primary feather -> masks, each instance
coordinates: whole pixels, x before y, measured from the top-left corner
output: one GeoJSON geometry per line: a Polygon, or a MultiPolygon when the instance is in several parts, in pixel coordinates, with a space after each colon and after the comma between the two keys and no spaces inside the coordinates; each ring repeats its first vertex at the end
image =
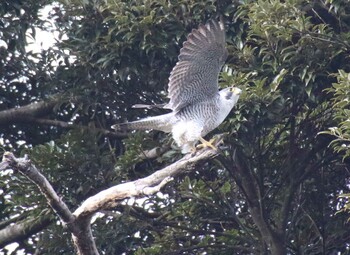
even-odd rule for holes
{"type": "MultiPolygon", "coordinates": [[[[183,153],[188,153],[195,146],[196,142],[222,123],[233,107],[236,103],[242,90],[232,87],[219,91],[218,82],[219,73],[227,57],[224,25],[222,21],[210,20],[207,24],[198,26],[200,28],[192,30],[180,51],[179,60],[171,72],[169,78],[168,91],[169,103],[165,105],[156,105],[161,107],[171,109],[171,113],[130,122],[118,124],[111,127],[117,130],[148,129],[154,129],[166,132],[171,132],[175,141],[181,148],[183,153]]],[[[145,105],[136,105],[140,107],[153,107],[145,105]]]]}

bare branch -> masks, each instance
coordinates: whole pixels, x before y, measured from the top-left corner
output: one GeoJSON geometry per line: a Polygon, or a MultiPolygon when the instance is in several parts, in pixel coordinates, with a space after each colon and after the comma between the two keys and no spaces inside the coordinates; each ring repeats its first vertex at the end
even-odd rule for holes
{"type": "Polygon", "coordinates": [[[66,205],[57,194],[49,182],[30,161],[26,155],[24,158],[16,158],[11,152],[5,152],[3,156],[2,162],[0,165],[0,171],[8,169],[12,169],[21,173],[38,186],[42,194],[44,194],[50,206],[60,218],[63,224],[66,225],[72,234],[72,238],[79,255],[99,255],[92,235],[90,223],[90,218],[87,218],[76,220],[74,216],[66,205]]]}
{"type": "Polygon", "coordinates": [[[106,129],[93,127],[86,126],[75,124],[71,124],[67,122],[64,121],[47,119],[30,117],[24,117],[21,122],[30,123],[35,123],[41,125],[55,126],[67,129],[80,129],[92,131],[101,133],[104,136],[114,138],[127,137],[128,135],[129,134],[113,131],[111,131],[106,129]]]}
{"type": "Polygon", "coordinates": [[[45,214],[35,218],[31,218],[21,221],[14,223],[16,224],[8,225],[7,227],[0,229],[0,247],[3,247],[13,242],[25,239],[38,232],[45,228],[45,227],[51,223],[51,221],[49,213],[45,214]]]}
{"type": "Polygon", "coordinates": [[[50,99],[45,101],[35,102],[21,107],[8,109],[6,110],[0,111],[0,125],[8,125],[9,123],[20,122],[23,118],[31,116],[32,117],[37,117],[46,115],[51,112],[55,105],[59,103],[61,99],[60,95],[55,95],[50,99]]]}
{"type": "Polygon", "coordinates": [[[36,184],[45,196],[50,206],[60,218],[64,225],[66,225],[72,234],[72,238],[79,255],[99,255],[92,234],[90,222],[93,215],[98,211],[105,209],[114,207],[124,199],[131,197],[139,197],[156,193],[173,178],[186,170],[193,169],[195,165],[201,161],[217,156],[220,152],[210,149],[200,150],[196,155],[187,155],[178,161],[169,166],[157,171],[149,176],[138,180],[117,185],[108,189],[104,190],[89,198],[72,214],[68,207],[58,196],[48,181],[31,162],[26,155],[24,158],[17,158],[11,153],[5,151],[2,162],[0,164],[0,172],[9,168],[20,172],[36,184]]]}
{"type": "Polygon", "coordinates": [[[3,162],[7,162],[9,164],[9,168],[20,172],[33,182],[38,186],[42,194],[44,194],[48,202],[51,207],[62,220],[64,223],[68,223],[74,221],[74,217],[70,211],[67,206],[59,197],[51,185],[48,181],[38,170],[30,161],[26,155],[24,158],[17,158],[11,153],[5,152],[3,156],[3,162]]]}
{"type": "Polygon", "coordinates": [[[174,177],[191,168],[196,164],[204,160],[215,157],[219,154],[219,152],[211,149],[200,150],[195,156],[188,154],[178,161],[144,178],[138,180],[117,185],[102,191],[84,201],[82,205],[73,213],[78,219],[81,218],[89,217],[98,211],[114,207],[120,203],[124,199],[132,197],[140,197],[145,195],[145,190],[148,195],[155,193],[164,185],[169,181],[168,177],[174,177]],[[156,185],[160,184],[160,186],[156,185]]]}
{"type": "MultiPolygon", "coordinates": [[[[35,123],[40,125],[44,125],[55,126],[67,129],[71,129],[78,128],[86,130],[93,130],[100,133],[105,136],[115,138],[125,137],[128,135],[126,134],[112,131],[101,128],[89,127],[81,125],[71,124],[63,121],[46,119],[40,117],[44,116],[52,112],[54,107],[62,100],[62,94],[57,94],[53,96],[50,99],[32,103],[27,105],[16,108],[7,109],[7,110],[0,111],[0,125],[8,125],[14,123],[35,123]]],[[[74,102],[78,100],[76,97],[74,100],[74,102]]]]}

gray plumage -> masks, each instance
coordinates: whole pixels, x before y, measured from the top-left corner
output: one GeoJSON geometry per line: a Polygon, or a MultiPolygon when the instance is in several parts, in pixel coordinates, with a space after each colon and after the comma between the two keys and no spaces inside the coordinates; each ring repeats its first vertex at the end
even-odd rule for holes
{"type": "MultiPolygon", "coordinates": [[[[171,73],[169,78],[168,91],[169,103],[165,105],[159,105],[159,107],[171,109],[172,113],[147,118],[132,122],[117,124],[111,127],[117,130],[148,129],[154,129],[166,132],[171,132],[175,141],[182,149],[182,153],[187,153],[193,149],[197,141],[202,139],[205,135],[221,124],[238,100],[241,90],[234,87],[227,88],[219,91],[218,86],[218,75],[227,57],[224,25],[222,21],[211,20],[205,25],[200,25],[198,29],[192,30],[180,51],[179,60],[171,73]]],[[[151,107],[153,106],[138,105],[137,108],[144,107],[151,107]]]]}
{"type": "Polygon", "coordinates": [[[218,91],[218,77],[220,70],[224,63],[228,54],[226,48],[224,24],[211,19],[206,25],[201,25],[197,30],[193,29],[186,42],[184,42],[183,47],[180,51],[179,60],[171,73],[169,79],[168,95],[170,102],[164,107],[177,111],[190,104],[201,101],[210,100],[218,91]]]}

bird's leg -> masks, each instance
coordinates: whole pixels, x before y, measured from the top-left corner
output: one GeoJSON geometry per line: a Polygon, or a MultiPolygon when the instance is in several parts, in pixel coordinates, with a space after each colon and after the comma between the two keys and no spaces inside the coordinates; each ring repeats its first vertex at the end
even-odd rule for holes
{"type": "Polygon", "coordinates": [[[192,146],[191,149],[191,156],[194,156],[196,154],[197,150],[196,146],[192,146]]]}
{"type": "Polygon", "coordinates": [[[204,138],[200,137],[199,139],[201,142],[202,143],[198,145],[197,148],[204,148],[209,147],[215,150],[219,150],[212,144],[214,143],[216,139],[215,138],[211,139],[208,141],[207,142],[204,138]]]}

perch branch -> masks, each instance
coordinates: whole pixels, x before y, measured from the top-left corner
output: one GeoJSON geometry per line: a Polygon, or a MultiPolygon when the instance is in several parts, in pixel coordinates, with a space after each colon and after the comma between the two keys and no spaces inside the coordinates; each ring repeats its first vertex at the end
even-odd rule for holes
{"type": "Polygon", "coordinates": [[[67,206],[57,194],[49,182],[39,171],[26,156],[23,158],[17,158],[11,153],[5,151],[2,162],[0,164],[0,172],[8,169],[12,169],[21,173],[37,185],[40,190],[45,196],[50,206],[60,218],[64,225],[66,225],[72,234],[73,241],[79,255],[99,255],[92,234],[90,222],[93,214],[104,209],[112,208],[119,204],[122,200],[132,197],[141,197],[145,195],[153,194],[157,192],[176,176],[183,172],[192,168],[200,162],[217,156],[220,152],[209,149],[205,149],[197,152],[195,155],[186,155],[178,161],[144,178],[129,182],[120,184],[104,190],[89,198],[72,214],[67,206]]]}
{"type": "Polygon", "coordinates": [[[219,154],[219,152],[211,149],[206,149],[198,152],[196,155],[192,156],[188,154],[176,162],[144,178],[139,179],[135,181],[128,182],[117,185],[102,191],[84,201],[82,205],[73,213],[78,219],[80,218],[89,217],[98,211],[114,207],[119,204],[123,200],[132,197],[140,197],[146,194],[149,195],[156,192],[170,180],[169,177],[174,177],[187,170],[194,167],[194,165],[204,160],[215,157],[219,154]]]}

